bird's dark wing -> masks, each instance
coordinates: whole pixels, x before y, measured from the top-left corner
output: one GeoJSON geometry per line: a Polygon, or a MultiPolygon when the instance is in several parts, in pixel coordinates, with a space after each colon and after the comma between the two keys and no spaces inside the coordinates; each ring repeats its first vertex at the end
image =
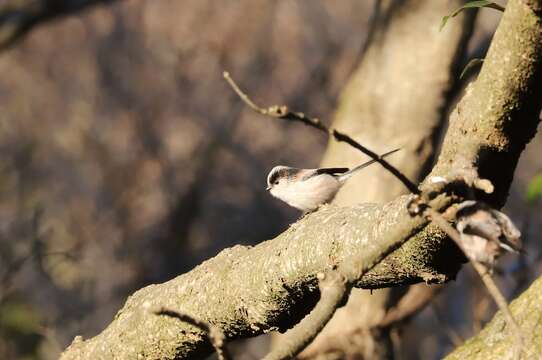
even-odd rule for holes
{"type": "Polygon", "coordinates": [[[297,176],[302,180],[307,180],[314,176],[320,175],[323,174],[328,174],[333,176],[345,173],[345,172],[349,171],[349,168],[319,168],[317,169],[308,169],[300,171],[297,176]]]}
{"type": "Polygon", "coordinates": [[[319,175],[320,174],[327,174],[334,175],[346,173],[348,170],[349,172],[349,168],[319,168],[315,170],[315,173],[319,175]]]}

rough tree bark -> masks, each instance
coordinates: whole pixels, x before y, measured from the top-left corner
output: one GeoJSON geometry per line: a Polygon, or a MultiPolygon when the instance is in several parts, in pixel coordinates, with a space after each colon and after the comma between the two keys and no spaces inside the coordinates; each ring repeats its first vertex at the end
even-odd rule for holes
{"type": "MultiPolygon", "coordinates": [[[[376,2],[369,38],[360,64],[342,93],[333,122],[333,126],[347,133],[369,148],[382,152],[395,148],[402,149],[389,160],[411,179],[418,182],[426,175],[434,158],[436,143],[444,123],[449,91],[459,77],[458,64],[462,59],[473,27],[476,11],[464,12],[440,33],[439,29],[440,19],[464,4],[464,0],[446,1],[387,0],[376,2]]],[[[377,359],[391,358],[393,354],[388,331],[369,331],[384,319],[387,310],[398,296],[391,296],[391,289],[384,289],[374,292],[353,288],[347,305],[337,311],[333,318],[309,347],[301,355],[302,359],[318,355],[318,359],[323,359],[322,353],[330,351],[330,358],[360,355],[364,358],[377,359]]],[[[352,178],[343,188],[334,201],[338,205],[346,206],[364,202],[385,203],[406,192],[404,186],[378,165],[365,169],[363,174],[352,178]]],[[[330,141],[321,166],[356,165],[361,161],[359,152],[344,144],[330,141]]],[[[280,346],[280,340],[273,342],[280,346]]]]}
{"type": "MultiPolygon", "coordinates": [[[[148,286],[131,296],[112,322],[102,333],[91,339],[83,340],[78,337],[62,355],[63,359],[125,358],[144,358],[179,359],[198,358],[212,350],[202,331],[172,318],[156,316],[152,309],[165,307],[187,314],[221,328],[229,339],[251,336],[272,330],[289,328],[312,307],[319,296],[315,290],[317,274],[347,262],[365,261],[362,266],[369,267],[376,254],[387,251],[389,246],[410,239],[353,284],[359,288],[376,288],[421,281],[442,282],[454,276],[460,261],[450,257],[446,247],[451,246],[443,234],[421,217],[410,217],[406,208],[410,196],[402,196],[383,206],[365,204],[349,207],[328,206],[294,224],[284,233],[253,248],[238,246],[228,249],[189,272],[163,284],[148,286]]],[[[510,0],[478,78],[470,87],[453,114],[442,152],[432,174],[452,178],[468,174],[467,180],[476,180],[478,173],[495,184],[495,193],[486,197],[494,204],[503,204],[520,153],[535,133],[540,109],[540,84],[542,53],[542,1],[510,0]]],[[[442,193],[431,204],[439,211],[458,199],[442,193]]]]}

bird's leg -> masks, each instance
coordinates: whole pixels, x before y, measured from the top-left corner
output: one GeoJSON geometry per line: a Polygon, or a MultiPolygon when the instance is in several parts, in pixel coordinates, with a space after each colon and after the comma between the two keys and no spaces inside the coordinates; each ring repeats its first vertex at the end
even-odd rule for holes
{"type": "Polygon", "coordinates": [[[308,215],[312,213],[313,213],[319,209],[315,209],[313,210],[309,210],[303,211],[299,219],[297,220],[300,220],[304,218],[308,215]]]}
{"type": "Polygon", "coordinates": [[[298,220],[300,220],[307,216],[308,215],[318,211],[324,204],[322,204],[317,207],[317,208],[310,210],[306,210],[302,212],[302,214],[298,220]]]}

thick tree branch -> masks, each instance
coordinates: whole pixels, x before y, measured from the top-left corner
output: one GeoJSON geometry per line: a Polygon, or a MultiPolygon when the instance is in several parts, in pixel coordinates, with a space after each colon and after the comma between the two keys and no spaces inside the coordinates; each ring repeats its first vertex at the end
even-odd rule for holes
{"type": "MultiPolygon", "coordinates": [[[[295,324],[317,300],[317,274],[342,264],[357,261],[365,266],[372,265],[370,259],[375,258],[377,265],[355,282],[354,286],[370,288],[420,281],[442,282],[452,277],[461,261],[439,253],[451,243],[445,240],[445,235],[421,217],[410,217],[406,208],[412,197],[406,196],[397,199],[384,206],[366,204],[345,208],[327,207],[302,219],[276,238],[251,248],[239,246],[228,249],[189,272],[163,284],[148,286],[132,295],[110,325],[98,336],[83,342],[79,337],[63,354],[62,359],[127,358],[199,358],[213,349],[203,333],[174,319],[156,316],[150,309],[165,307],[188,313],[210,324],[220,327],[228,339],[252,336],[275,329],[285,330],[295,324]],[[399,245],[409,239],[406,243],[378,264],[379,254],[383,257],[388,248],[399,245]]],[[[485,196],[496,205],[505,200],[511,178],[521,151],[535,132],[541,101],[536,92],[540,87],[542,44],[541,6],[540,1],[510,0],[478,80],[469,89],[453,115],[443,151],[432,174],[451,179],[456,175],[471,171],[473,183],[480,174],[496,184],[496,194],[485,196]],[[521,122],[522,126],[511,126],[515,122],[521,122]]],[[[456,200],[453,196],[440,194],[430,204],[435,210],[441,211],[456,200]]]]}
{"type": "MultiPolygon", "coordinates": [[[[327,207],[307,216],[276,238],[251,248],[239,246],[228,249],[189,272],[163,284],[146,287],[133,294],[110,326],[99,335],[86,341],[75,341],[63,355],[64,359],[98,358],[112,354],[124,358],[137,354],[147,358],[168,358],[167,353],[177,358],[196,358],[212,350],[204,332],[173,319],[156,316],[152,309],[162,308],[177,309],[212,325],[220,327],[228,339],[252,336],[273,330],[286,330],[294,325],[318,299],[317,275],[337,267],[345,273],[354,273],[359,270],[347,271],[351,264],[359,264],[359,269],[373,269],[352,283],[360,287],[375,287],[422,280],[441,283],[449,277],[424,264],[423,254],[433,249],[417,250],[418,256],[400,254],[408,249],[402,248],[382,263],[382,257],[425,227],[427,220],[422,217],[411,217],[406,206],[411,199],[408,195],[384,206],[365,204],[350,208],[327,207]]],[[[409,241],[415,249],[427,237],[431,237],[431,228],[409,241]]],[[[451,200],[443,196],[435,200],[434,206],[440,209],[451,200]]]]}

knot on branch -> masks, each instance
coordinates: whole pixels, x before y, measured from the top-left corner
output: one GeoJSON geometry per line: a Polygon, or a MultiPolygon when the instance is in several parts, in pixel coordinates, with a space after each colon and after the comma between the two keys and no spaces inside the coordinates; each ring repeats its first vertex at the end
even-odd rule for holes
{"type": "Polygon", "coordinates": [[[450,175],[445,177],[441,176],[429,176],[424,182],[421,187],[423,198],[427,200],[432,199],[445,192],[453,192],[462,193],[469,198],[475,198],[475,191],[477,190],[489,194],[493,193],[494,187],[491,181],[487,179],[483,179],[479,177],[477,172],[472,168],[472,171],[463,169],[461,171],[455,172],[450,175]]]}
{"type": "Polygon", "coordinates": [[[269,115],[275,117],[282,117],[286,115],[289,111],[287,106],[285,105],[274,105],[266,109],[264,109],[264,112],[269,115]]]}
{"type": "Polygon", "coordinates": [[[411,216],[415,216],[422,215],[428,207],[428,205],[426,201],[420,195],[416,195],[408,202],[407,206],[407,210],[411,216]]]}

